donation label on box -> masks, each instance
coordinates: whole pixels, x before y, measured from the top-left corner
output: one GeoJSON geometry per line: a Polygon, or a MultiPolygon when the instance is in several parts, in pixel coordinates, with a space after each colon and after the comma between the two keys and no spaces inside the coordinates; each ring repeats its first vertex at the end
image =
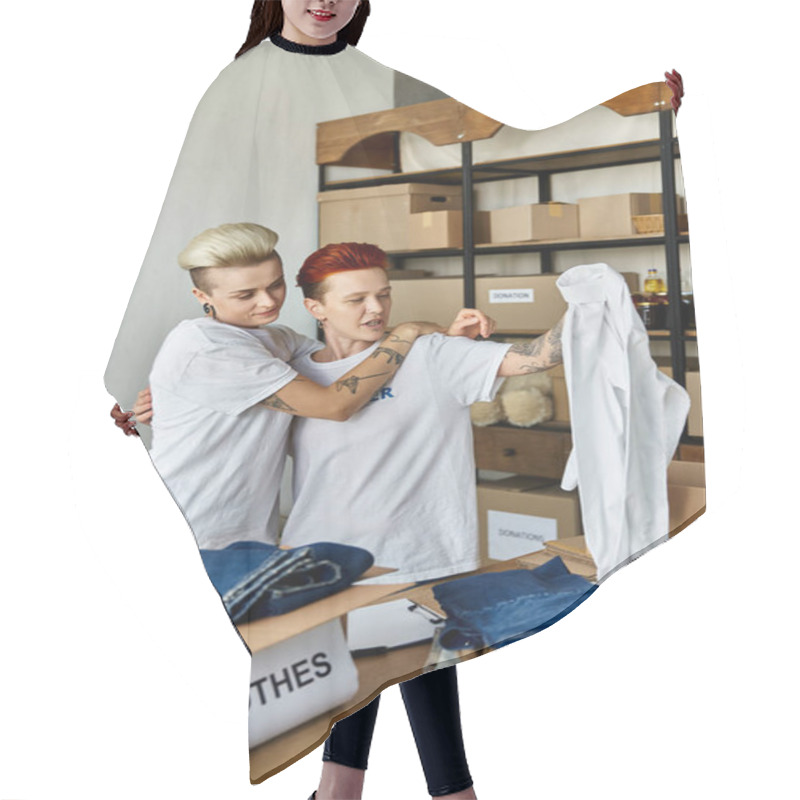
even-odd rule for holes
{"type": "Polygon", "coordinates": [[[534,303],[534,288],[529,289],[498,289],[489,291],[489,302],[493,304],[498,303],[534,303]]]}
{"type": "Polygon", "coordinates": [[[557,539],[557,519],[501,511],[489,510],[487,514],[489,555],[491,559],[505,560],[543,549],[546,541],[557,539]]]}

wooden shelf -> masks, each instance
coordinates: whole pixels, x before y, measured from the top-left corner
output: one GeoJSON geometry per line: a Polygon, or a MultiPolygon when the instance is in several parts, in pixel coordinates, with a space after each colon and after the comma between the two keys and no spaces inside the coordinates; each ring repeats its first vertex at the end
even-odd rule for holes
{"type": "Polygon", "coordinates": [[[629,116],[663,110],[667,110],[671,108],[672,91],[663,80],[662,82],[647,84],[628,91],[602,104],[619,114],[623,116],[629,116]]]}
{"type": "Polygon", "coordinates": [[[317,164],[353,166],[393,169],[397,168],[397,151],[395,137],[399,131],[417,134],[437,146],[474,141],[489,138],[504,125],[452,99],[448,98],[319,123],[317,127],[317,164]]]}
{"type": "MultiPolygon", "coordinates": [[[[494,336],[499,337],[506,337],[515,336],[536,338],[547,331],[511,330],[505,329],[495,331],[494,336]]],[[[667,340],[671,337],[668,330],[653,330],[648,332],[650,338],[654,340],[667,340]]],[[[696,330],[688,330],[683,332],[683,339],[696,342],[697,336],[696,330]]]]}
{"type": "MultiPolygon", "coordinates": [[[[399,168],[396,137],[401,132],[413,133],[438,146],[483,140],[493,137],[504,125],[451,98],[446,98],[319,123],[317,127],[317,165],[339,165],[381,168],[393,170],[399,168]]],[[[624,116],[648,113],[668,108],[672,92],[663,81],[638,87],[603,103],[607,107],[624,116]]],[[[568,165],[553,167],[561,172],[574,168],[568,165]]],[[[575,168],[590,168],[596,166],[597,159],[588,166],[575,168]]],[[[660,158],[657,152],[654,160],[660,158]]]]}
{"type": "MultiPolygon", "coordinates": [[[[666,340],[670,339],[670,332],[667,330],[650,330],[648,332],[651,339],[656,340],[666,340]]],[[[696,330],[685,330],[682,335],[685,340],[697,341],[697,334],[696,330]]]]}
{"type": "MultiPolygon", "coordinates": [[[[476,256],[559,251],[622,248],[642,246],[663,246],[666,240],[664,234],[636,234],[627,236],[620,236],[597,239],[584,239],[578,238],[529,241],[523,242],[476,244],[474,250],[476,256]]],[[[463,248],[438,248],[400,251],[386,251],[389,256],[398,259],[410,259],[456,257],[464,254],[463,248]]],[[[688,234],[679,234],[678,241],[682,244],[690,242],[688,234]]]]}
{"type": "MultiPolygon", "coordinates": [[[[652,113],[659,119],[657,138],[475,162],[473,143],[491,137],[503,126],[487,117],[467,115],[467,108],[450,99],[413,105],[344,120],[335,120],[318,126],[318,156],[320,191],[415,183],[462,187],[464,247],[392,251],[388,254],[396,268],[405,260],[459,257],[463,263],[462,275],[452,276],[463,281],[464,305],[473,307],[481,256],[539,253],[543,274],[554,274],[554,253],[644,247],[663,247],[671,301],[676,307],[680,301],[680,245],[689,244],[689,233],[677,230],[685,226],[672,201],[678,196],[674,161],[680,158],[679,144],[674,132],[674,116],[670,109],[671,92],[662,81],[637,88],[605,102],[604,106],[623,116],[652,113]],[[552,240],[475,244],[475,185],[483,183],[529,178],[537,182],[541,202],[552,199],[552,175],[647,163],[660,165],[662,194],[665,199],[664,232],[590,239],[578,238],[552,240]],[[455,166],[400,172],[400,135],[405,132],[421,136],[437,145],[461,145],[461,163],[455,166]],[[328,165],[364,166],[386,171],[377,177],[329,181],[328,165]]],[[[649,331],[651,341],[670,341],[671,361],[677,379],[683,383],[686,370],[685,343],[696,341],[696,331],[669,330],[649,331]]],[[[504,469],[522,474],[537,474],[521,455],[521,467],[504,469]]],[[[530,331],[502,330],[500,335],[530,337],[540,335],[530,331]]],[[[512,434],[524,438],[531,432],[524,429],[511,429],[512,434]]],[[[681,327],[682,318],[669,318],[669,326],[681,327]]],[[[555,436],[539,429],[538,436],[555,436]]],[[[503,449],[514,451],[513,443],[503,449]]],[[[525,324],[523,319],[509,324],[525,324]]]]}
{"type": "MultiPolygon", "coordinates": [[[[660,161],[660,144],[659,139],[652,139],[588,148],[476,163],[472,165],[473,181],[477,183],[528,177],[544,174],[586,170],[660,161]]],[[[462,170],[459,166],[451,168],[387,174],[376,178],[353,179],[327,182],[322,191],[399,183],[429,183],[451,185],[462,185],[462,170]]],[[[672,138],[674,158],[680,158],[677,139],[672,138]]],[[[376,164],[373,168],[389,168],[384,164],[376,164]]]]}

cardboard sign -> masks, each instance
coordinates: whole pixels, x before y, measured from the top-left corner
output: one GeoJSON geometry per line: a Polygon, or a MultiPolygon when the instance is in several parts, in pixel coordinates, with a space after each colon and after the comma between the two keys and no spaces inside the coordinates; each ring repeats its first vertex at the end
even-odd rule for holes
{"type": "Polygon", "coordinates": [[[493,304],[498,303],[534,303],[534,288],[528,289],[498,289],[489,291],[489,302],[493,304]]]}
{"type": "Polygon", "coordinates": [[[544,547],[544,542],[557,538],[557,519],[551,518],[506,512],[502,511],[488,510],[488,530],[489,558],[504,560],[540,550],[544,547]]]}
{"type": "Polygon", "coordinates": [[[253,654],[251,666],[249,725],[249,747],[253,748],[305,722],[350,700],[359,688],[357,670],[347,648],[341,622],[338,618],[253,654]]]}

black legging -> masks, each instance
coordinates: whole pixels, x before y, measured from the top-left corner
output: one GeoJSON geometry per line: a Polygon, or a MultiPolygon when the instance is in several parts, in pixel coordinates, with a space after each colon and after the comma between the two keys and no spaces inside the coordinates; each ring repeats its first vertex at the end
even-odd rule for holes
{"type": "MultiPolygon", "coordinates": [[[[422,765],[430,795],[435,797],[467,789],[473,784],[466,759],[461,728],[456,671],[455,665],[423,674],[412,680],[400,683],[400,688],[422,765]]],[[[380,697],[379,695],[369,704],[357,712],[335,724],[324,746],[323,759],[357,769],[366,770],[380,697]]]]}

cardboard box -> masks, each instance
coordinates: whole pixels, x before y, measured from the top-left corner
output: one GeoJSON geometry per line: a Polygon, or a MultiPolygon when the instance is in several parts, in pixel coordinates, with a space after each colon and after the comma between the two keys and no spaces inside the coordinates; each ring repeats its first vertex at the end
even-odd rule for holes
{"type": "Polygon", "coordinates": [[[476,307],[497,321],[498,332],[507,331],[541,333],[552,327],[566,311],[567,305],[556,285],[558,274],[539,274],[526,276],[505,276],[477,277],[476,282],[476,307]]]}
{"type": "Polygon", "coordinates": [[[678,449],[678,456],[682,461],[703,462],[704,464],[704,449],[703,445],[687,444],[681,444],[678,449]]]}
{"type": "Polygon", "coordinates": [[[655,214],[662,213],[662,193],[626,193],[616,195],[582,198],[578,199],[580,237],[586,239],[598,239],[619,236],[636,235],[636,230],[632,218],[636,215],[655,214]]]}
{"type": "MultiPolygon", "coordinates": [[[[459,210],[444,210],[440,211],[425,211],[411,214],[408,219],[409,223],[409,246],[410,250],[445,248],[461,248],[463,244],[463,213],[459,210]]],[[[479,211],[474,213],[473,236],[475,244],[489,242],[489,212],[479,211]]]]}
{"type": "Polygon", "coordinates": [[[704,512],[706,503],[706,488],[673,484],[668,484],[669,522],[669,533],[672,537],[704,512]]]}
{"type": "MultiPolygon", "coordinates": [[[[526,276],[477,276],[476,281],[476,307],[496,320],[498,332],[541,333],[552,327],[565,312],[567,306],[556,285],[559,274],[538,274],[526,276]]],[[[459,277],[404,279],[393,284],[390,327],[409,320],[424,320],[448,326],[464,303],[463,279],[459,277]]],[[[621,273],[633,292],[638,290],[640,275],[634,272],[621,273]]]]}
{"type": "Polygon", "coordinates": [[[477,488],[481,555],[484,560],[505,560],[543,549],[545,542],[552,539],[582,535],[581,516],[577,492],[564,492],[557,484],[550,481],[539,481],[526,485],[525,481],[530,479],[517,478],[515,484],[501,481],[479,483],[477,488]]]}
{"type": "Polygon", "coordinates": [[[705,488],[705,468],[703,462],[672,460],[669,465],[667,479],[669,484],[705,488]]]}
{"type": "Polygon", "coordinates": [[[687,424],[688,434],[691,436],[703,436],[703,423],[702,414],[701,395],[700,372],[686,372],[686,388],[689,394],[691,404],[688,416],[687,424]]]}
{"type": "Polygon", "coordinates": [[[410,183],[327,191],[318,194],[319,210],[319,237],[321,246],[331,243],[358,241],[372,243],[388,251],[406,251],[411,249],[409,234],[409,218],[411,214],[440,210],[461,210],[462,200],[460,187],[410,183]]]}
{"type": "Polygon", "coordinates": [[[431,277],[432,275],[431,271],[422,269],[391,268],[386,270],[387,277],[390,281],[399,280],[417,279],[422,278],[431,277]]]}
{"type": "Polygon", "coordinates": [[[491,210],[491,242],[496,243],[575,238],[579,237],[578,206],[574,204],[551,202],[491,210]]]}
{"type": "Polygon", "coordinates": [[[570,419],[569,402],[565,378],[557,376],[551,376],[553,388],[553,404],[554,412],[553,421],[557,422],[568,423],[570,419]]]}
{"type": "Polygon", "coordinates": [[[595,582],[597,578],[596,573],[596,566],[592,556],[588,549],[584,536],[560,538],[546,542],[543,554],[534,554],[518,559],[523,565],[533,567],[538,566],[537,562],[548,561],[555,557],[559,557],[571,573],[580,575],[590,581],[595,582]]]}
{"type": "MultiPolygon", "coordinates": [[[[552,328],[568,308],[556,284],[559,273],[522,276],[489,276],[476,278],[476,307],[496,320],[498,332],[540,333],[552,328]]],[[[621,273],[633,293],[638,290],[640,275],[634,272],[621,273]]]]}
{"type": "MultiPolygon", "coordinates": [[[[496,320],[498,332],[506,331],[538,333],[546,331],[556,323],[566,310],[566,304],[555,284],[558,274],[523,276],[480,276],[476,278],[476,307],[496,320]]],[[[390,320],[390,326],[409,320],[424,320],[448,325],[463,306],[463,279],[459,277],[402,280],[392,286],[393,305],[390,320]]]]}
{"type": "Polygon", "coordinates": [[[420,320],[432,322],[448,326],[463,306],[464,292],[462,277],[448,277],[446,278],[429,278],[402,280],[392,283],[392,309],[388,326],[392,327],[405,321],[420,320]]]}
{"type": "Polygon", "coordinates": [[[641,275],[637,272],[624,272],[620,273],[625,280],[631,293],[632,294],[639,293],[641,284],[641,275]]]}
{"type": "MultiPolygon", "coordinates": [[[[686,387],[691,403],[687,420],[687,431],[690,436],[703,436],[703,429],[700,376],[699,369],[699,361],[695,358],[689,358],[687,362],[687,370],[685,374],[686,387]]],[[[669,377],[674,376],[669,359],[664,357],[658,357],[654,359],[660,370],[669,377]]]]}

